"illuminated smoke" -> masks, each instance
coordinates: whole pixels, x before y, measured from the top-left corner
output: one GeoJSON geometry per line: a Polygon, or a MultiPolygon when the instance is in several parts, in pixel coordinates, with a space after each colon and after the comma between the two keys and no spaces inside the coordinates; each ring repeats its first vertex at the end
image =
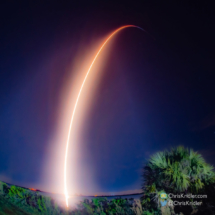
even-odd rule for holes
{"type": "Polygon", "coordinates": [[[89,74],[93,65],[103,48],[110,39],[118,32],[125,28],[132,27],[138,28],[142,30],[144,30],[143,29],[137,26],[133,25],[125,25],[127,26],[123,26],[115,30],[105,41],[100,48],[93,60],[87,72],[83,81],[77,97],[74,108],[73,110],[68,133],[66,145],[65,157],[64,166],[64,192],[66,203],[67,208],[68,206],[68,197],[69,199],[67,184],[67,166],[68,154],[69,142],[71,134],[72,126],[75,114],[79,99],[81,95],[81,93],[86,81],[89,74]]]}

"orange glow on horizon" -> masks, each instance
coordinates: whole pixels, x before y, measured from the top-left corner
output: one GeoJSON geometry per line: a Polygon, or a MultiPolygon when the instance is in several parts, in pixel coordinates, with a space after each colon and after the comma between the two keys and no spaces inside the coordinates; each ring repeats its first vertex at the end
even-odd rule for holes
{"type": "Polygon", "coordinates": [[[74,108],[73,110],[68,133],[66,145],[65,157],[64,164],[64,192],[66,203],[67,208],[68,206],[68,200],[69,198],[67,184],[67,166],[68,154],[69,142],[71,134],[72,126],[76,110],[81,93],[85,83],[93,65],[103,48],[106,44],[116,33],[125,28],[132,27],[138,28],[142,30],[144,30],[143,29],[137,26],[133,25],[126,25],[117,29],[107,38],[98,51],[91,64],[87,72],[83,81],[77,97],[74,108]]]}
{"type": "Polygon", "coordinates": [[[33,191],[37,191],[37,189],[32,188],[28,188],[33,191]]]}

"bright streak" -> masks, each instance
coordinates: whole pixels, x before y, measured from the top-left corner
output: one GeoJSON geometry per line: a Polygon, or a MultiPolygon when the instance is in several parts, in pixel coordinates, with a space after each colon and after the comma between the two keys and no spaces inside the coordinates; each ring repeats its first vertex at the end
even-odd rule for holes
{"type": "Polygon", "coordinates": [[[143,29],[137,26],[133,25],[125,25],[127,26],[123,26],[115,30],[106,40],[101,47],[97,53],[90,66],[85,77],[78,94],[73,111],[70,123],[69,129],[66,146],[65,158],[64,169],[64,192],[67,208],[68,206],[68,199],[69,199],[67,187],[67,161],[68,153],[69,143],[72,127],[73,121],[80,96],[85,83],[88,76],[90,72],[93,65],[101,51],[106,44],[116,33],[125,28],[132,27],[138,28],[142,30],[144,30],[143,29]]]}

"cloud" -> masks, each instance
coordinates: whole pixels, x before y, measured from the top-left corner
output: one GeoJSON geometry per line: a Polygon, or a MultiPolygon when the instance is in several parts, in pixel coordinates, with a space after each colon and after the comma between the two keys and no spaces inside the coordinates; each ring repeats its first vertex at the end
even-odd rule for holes
{"type": "Polygon", "coordinates": [[[142,193],[142,190],[140,189],[132,189],[134,190],[129,190],[125,191],[115,192],[115,195],[124,195],[129,194],[142,193]]]}
{"type": "Polygon", "coordinates": [[[132,189],[130,190],[123,191],[111,192],[98,192],[97,195],[105,195],[103,196],[108,195],[127,195],[131,194],[142,193],[142,190],[140,189],[132,189]]]}
{"type": "Polygon", "coordinates": [[[194,131],[203,130],[208,128],[212,126],[215,126],[215,111],[212,112],[204,117],[204,118],[197,122],[193,122],[191,125],[192,130],[194,131]]]}

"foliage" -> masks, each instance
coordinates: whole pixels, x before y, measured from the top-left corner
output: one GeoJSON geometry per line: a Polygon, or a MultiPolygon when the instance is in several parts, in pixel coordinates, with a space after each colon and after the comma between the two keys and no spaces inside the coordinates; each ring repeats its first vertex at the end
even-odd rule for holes
{"type": "Polygon", "coordinates": [[[167,151],[159,152],[151,156],[151,157],[145,165],[143,169],[143,187],[144,195],[142,198],[142,203],[143,207],[152,209],[153,208],[159,208],[159,193],[161,192],[177,194],[184,193],[190,193],[195,194],[200,193],[206,191],[206,188],[215,182],[215,173],[213,170],[213,166],[207,164],[203,157],[199,153],[195,152],[191,149],[187,149],[182,146],[167,151]]]}
{"type": "Polygon", "coordinates": [[[28,189],[26,189],[12,185],[13,186],[8,186],[5,182],[3,185],[4,194],[3,196],[10,202],[15,206],[21,208],[26,212],[30,214],[56,214],[63,214],[63,210],[49,197],[41,195],[39,192],[32,191],[28,189]]]}
{"type": "Polygon", "coordinates": [[[207,164],[201,155],[191,149],[191,150],[186,149],[180,145],[179,147],[171,149],[171,151],[158,152],[150,158],[148,162],[144,167],[143,175],[144,179],[144,184],[143,189],[145,190],[146,187],[151,187],[156,185],[156,188],[159,190],[164,189],[175,193],[178,192],[187,192],[198,193],[199,190],[203,189],[205,185],[210,183],[215,182],[215,174],[213,170],[213,166],[207,164]]]}
{"type": "Polygon", "coordinates": [[[8,194],[9,197],[16,197],[22,199],[24,198],[25,189],[24,189],[20,187],[18,187],[14,185],[12,185],[8,191],[9,191],[8,194]]]}
{"type": "Polygon", "coordinates": [[[215,200],[214,202],[215,198],[215,183],[213,183],[205,185],[204,193],[203,191],[201,194],[207,195],[207,198],[205,198],[201,199],[201,200],[203,204],[199,207],[198,208],[199,213],[197,214],[215,214],[215,200]]]}
{"type": "Polygon", "coordinates": [[[80,207],[79,205],[79,209],[80,209],[88,214],[99,214],[103,215],[108,214],[129,214],[129,209],[131,215],[131,210],[128,206],[127,200],[123,199],[114,199],[111,201],[107,201],[107,199],[105,198],[95,198],[91,201],[85,199],[83,203],[82,202],[80,207]]]}
{"type": "Polygon", "coordinates": [[[87,199],[86,199],[81,203],[79,204],[78,209],[79,210],[74,210],[72,214],[76,215],[81,214],[91,215],[89,214],[97,215],[142,215],[142,207],[140,203],[140,201],[132,199],[126,199],[118,198],[110,200],[107,200],[107,198],[95,198],[91,201],[87,199]]]}
{"type": "Polygon", "coordinates": [[[160,213],[160,211],[159,210],[155,210],[151,209],[153,210],[147,210],[143,212],[143,215],[159,215],[160,213]]]}
{"type": "Polygon", "coordinates": [[[40,193],[26,189],[15,186],[14,185],[10,186],[5,183],[4,186],[4,196],[7,200],[9,202],[26,213],[29,214],[59,215],[61,214],[80,215],[142,215],[142,209],[140,201],[132,199],[124,199],[120,198],[109,200],[106,198],[94,198],[91,200],[86,199],[79,204],[77,208],[72,210],[67,210],[60,207],[58,205],[54,200],[49,197],[41,195],[40,193]]]}
{"type": "Polygon", "coordinates": [[[44,198],[43,196],[39,196],[39,198],[37,198],[37,204],[39,208],[40,211],[43,212],[47,210],[45,205],[44,198]]]}

